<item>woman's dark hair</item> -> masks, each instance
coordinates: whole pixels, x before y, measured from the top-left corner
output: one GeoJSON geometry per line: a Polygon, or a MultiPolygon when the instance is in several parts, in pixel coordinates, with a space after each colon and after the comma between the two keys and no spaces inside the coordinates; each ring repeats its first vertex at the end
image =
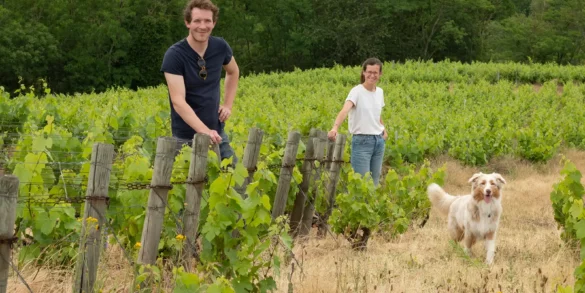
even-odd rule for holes
{"type": "Polygon", "coordinates": [[[361,80],[360,84],[365,82],[365,78],[364,73],[366,70],[367,66],[375,65],[379,65],[380,69],[380,73],[382,73],[382,66],[383,64],[379,59],[375,58],[369,58],[365,60],[362,65],[362,72],[360,72],[361,80]]]}

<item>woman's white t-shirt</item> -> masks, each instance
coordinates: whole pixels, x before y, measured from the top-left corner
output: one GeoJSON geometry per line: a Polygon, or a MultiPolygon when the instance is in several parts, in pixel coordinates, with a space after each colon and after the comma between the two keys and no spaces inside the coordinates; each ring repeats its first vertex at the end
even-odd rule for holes
{"type": "Polygon", "coordinates": [[[360,134],[379,135],[384,131],[384,127],[380,122],[382,107],[385,106],[383,90],[377,86],[375,92],[369,91],[361,84],[351,89],[346,100],[347,101],[353,101],[354,107],[349,112],[349,132],[352,134],[360,134]]]}

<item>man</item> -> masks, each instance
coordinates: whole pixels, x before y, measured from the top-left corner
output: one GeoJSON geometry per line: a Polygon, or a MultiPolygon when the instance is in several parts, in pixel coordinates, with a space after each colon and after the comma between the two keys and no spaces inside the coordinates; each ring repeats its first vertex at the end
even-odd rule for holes
{"type": "Polygon", "coordinates": [[[195,133],[202,133],[210,136],[212,143],[220,145],[221,159],[233,157],[233,150],[229,144],[229,140],[224,131],[225,122],[231,115],[239,78],[239,69],[233,56],[232,49],[224,39],[210,35],[217,21],[219,9],[210,0],[191,0],[185,8],[184,15],[185,24],[189,31],[188,36],[170,47],[165,54],[161,69],[164,73],[168,88],[171,107],[172,136],[177,138],[180,144],[190,143],[195,133]],[[220,106],[220,83],[222,68],[226,70],[224,96],[224,104],[220,106]]]}

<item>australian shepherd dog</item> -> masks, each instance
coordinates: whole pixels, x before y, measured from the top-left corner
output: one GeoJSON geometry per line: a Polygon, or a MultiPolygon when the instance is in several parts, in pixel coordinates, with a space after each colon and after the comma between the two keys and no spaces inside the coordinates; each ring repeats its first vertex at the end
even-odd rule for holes
{"type": "Polygon", "coordinates": [[[471,194],[460,196],[454,196],[447,193],[438,185],[434,183],[427,188],[429,198],[434,208],[439,210],[443,214],[448,215],[448,228],[451,238],[457,242],[463,240],[464,249],[467,254],[471,256],[471,247],[478,241],[484,240],[486,252],[485,264],[492,265],[495,254],[495,243],[496,235],[502,210],[501,199],[502,201],[502,189],[506,181],[500,174],[494,173],[490,174],[476,173],[468,180],[471,185],[471,194]]]}

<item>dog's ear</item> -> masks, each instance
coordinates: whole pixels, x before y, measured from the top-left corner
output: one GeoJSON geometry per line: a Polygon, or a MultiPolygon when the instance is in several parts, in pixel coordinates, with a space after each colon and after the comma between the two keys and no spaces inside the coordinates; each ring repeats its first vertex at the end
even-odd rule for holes
{"type": "Polygon", "coordinates": [[[492,174],[496,179],[496,180],[502,184],[506,184],[506,182],[504,178],[498,173],[492,173],[492,174]]]}
{"type": "Polygon", "coordinates": [[[469,179],[469,181],[467,182],[471,183],[475,182],[479,177],[483,175],[484,174],[480,172],[475,174],[469,179]]]}

